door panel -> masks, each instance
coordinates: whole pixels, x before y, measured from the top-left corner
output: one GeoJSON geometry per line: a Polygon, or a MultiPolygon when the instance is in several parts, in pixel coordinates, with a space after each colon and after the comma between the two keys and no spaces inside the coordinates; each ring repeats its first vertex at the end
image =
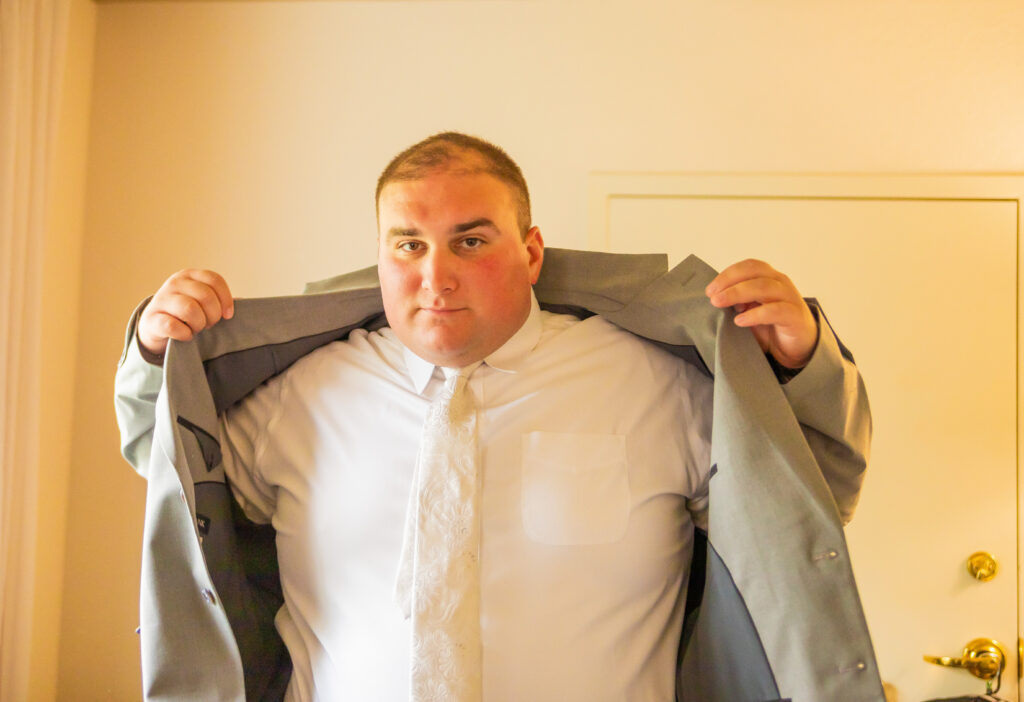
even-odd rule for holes
{"type": "MultiPolygon", "coordinates": [[[[718,269],[745,257],[763,258],[792,277],[804,294],[818,297],[838,333],[855,354],[871,399],[875,428],[870,468],[858,513],[847,530],[854,566],[884,680],[894,684],[901,702],[984,692],[984,683],[964,672],[923,663],[922,654],[957,656],[967,641],[982,636],[998,639],[1010,654],[1000,696],[1017,701],[1017,429],[1018,199],[998,192],[981,198],[971,178],[931,179],[933,196],[923,179],[777,176],[741,177],[605,174],[592,182],[592,245],[596,248],[622,252],[667,251],[673,264],[693,252],[718,269]],[[967,556],[978,550],[991,552],[999,562],[1000,574],[987,584],[973,579],[965,568],[967,556]]],[[[1019,193],[1020,180],[1010,178],[1009,189],[1019,193]]]]}

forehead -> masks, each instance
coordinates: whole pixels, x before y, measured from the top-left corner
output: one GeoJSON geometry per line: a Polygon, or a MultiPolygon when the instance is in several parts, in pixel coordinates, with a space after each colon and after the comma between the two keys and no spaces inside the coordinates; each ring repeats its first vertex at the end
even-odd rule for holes
{"type": "Polygon", "coordinates": [[[381,218],[401,216],[440,216],[468,211],[487,211],[491,214],[501,210],[513,211],[513,196],[510,187],[499,179],[482,169],[464,167],[455,169],[449,168],[432,172],[421,178],[389,182],[382,190],[378,207],[381,218]]]}

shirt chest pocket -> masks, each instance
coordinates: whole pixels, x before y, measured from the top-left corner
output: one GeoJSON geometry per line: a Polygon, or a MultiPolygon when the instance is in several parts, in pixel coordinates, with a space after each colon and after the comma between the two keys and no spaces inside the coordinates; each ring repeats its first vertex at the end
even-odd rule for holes
{"type": "Polygon", "coordinates": [[[522,517],[524,530],[531,540],[550,545],[577,545],[612,543],[623,538],[627,530],[630,512],[630,497],[626,456],[625,436],[604,434],[581,434],[533,432],[522,436],[522,517]]]}

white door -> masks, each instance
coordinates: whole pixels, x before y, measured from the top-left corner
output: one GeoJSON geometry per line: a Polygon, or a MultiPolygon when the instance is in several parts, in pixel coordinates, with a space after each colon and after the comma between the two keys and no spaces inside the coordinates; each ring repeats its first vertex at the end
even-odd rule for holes
{"type": "Polygon", "coordinates": [[[844,342],[852,349],[867,385],[875,426],[871,463],[859,509],[846,533],[883,680],[891,684],[891,698],[906,702],[985,692],[985,683],[966,672],[927,664],[922,655],[959,656],[966,642],[982,636],[999,640],[1008,655],[999,696],[1017,701],[1018,516],[1018,212],[1023,188],[1021,178],[788,176],[708,176],[603,174],[592,176],[591,234],[593,247],[621,252],[668,251],[672,264],[693,252],[718,269],[744,257],[763,258],[791,276],[804,295],[817,297],[844,342]],[[973,578],[965,567],[969,554],[989,551],[1000,566],[995,578],[985,583],[973,578]]]}

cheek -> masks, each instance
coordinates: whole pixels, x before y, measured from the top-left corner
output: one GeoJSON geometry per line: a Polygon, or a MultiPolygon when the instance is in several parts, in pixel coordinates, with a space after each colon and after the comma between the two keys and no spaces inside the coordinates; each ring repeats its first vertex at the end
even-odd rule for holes
{"type": "Polygon", "coordinates": [[[508,281],[516,280],[522,275],[520,270],[515,266],[510,264],[509,259],[496,256],[482,259],[473,268],[473,273],[476,281],[484,287],[504,287],[508,281]]]}
{"type": "Polygon", "coordinates": [[[381,265],[377,268],[386,313],[401,306],[418,286],[414,272],[400,267],[381,265]]]}
{"type": "MultiPolygon", "coordinates": [[[[483,263],[474,269],[474,277],[471,283],[474,290],[478,291],[476,298],[478,304],[486,308],[495,319],[503,319],[507,317],[517,317],[524,304],[528,304],[531,282],[529,278],[529,270],[524,266],[510,265],[508,261],[495,260],[483,263]]],[[[464,284],[470,284],[470,281],[464,279],[464,284]]]]}
{"type": "Polygon", "coordinates": [[[414,265],[404,264],[391,260],[386,260],[378,263],[378,274],[382,285],[387,285],[390,287],[398,289],[414,285],[417,277],[417,271],[414,265]]]}
{"type": "Polygon", "coordinates": [[[463,274],[461,282],[464,291],[477,298],[477,304],[498,304],[513,286],[513,275],[508,266],[492,260],[493,261],[479,261],[477,265],[473,266],[469,274],[463,274]]]}

